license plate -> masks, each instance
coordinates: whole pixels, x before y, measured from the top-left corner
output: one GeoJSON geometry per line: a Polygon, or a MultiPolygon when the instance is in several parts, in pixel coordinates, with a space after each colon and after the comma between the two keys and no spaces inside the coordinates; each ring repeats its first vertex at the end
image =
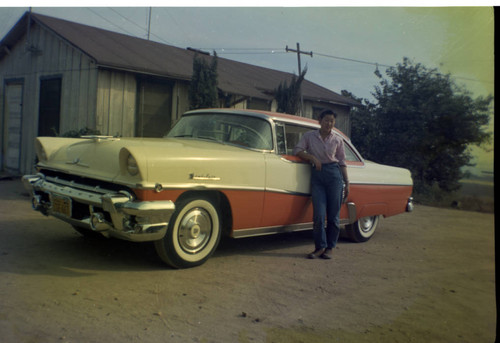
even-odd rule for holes
{"type": "Polygon", "coordinates": [[[52,194],[52,211],[56,213],[62,214],[68,217],[71,217],[71,199],[67,197],[52,194]]]}

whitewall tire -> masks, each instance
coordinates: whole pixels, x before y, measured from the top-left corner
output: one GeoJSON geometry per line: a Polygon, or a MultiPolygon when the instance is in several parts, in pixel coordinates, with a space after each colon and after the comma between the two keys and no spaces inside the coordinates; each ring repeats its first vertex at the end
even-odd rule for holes
{"type": "Polygon", "coordinates": [[[179,201],[176,205],[176,210],[170,221],[166,234],[163,239],[155,242],[155,248],[160,258],[169,265],[175,268],[185,268],[197,266],[203,264],[213,253],[216,249],[220,240],[221,232],[221,228],[220,217],[218,208],[211,199],[203,197],[192,197],[179,201]]]}
{"type": "Polygon", "coordinates": [[[378,225],[379,221],[379,216],[371,216],[369,217],[364,217],[359,219],[355,223],[346,226],[346,231],[348,236],[352,241],[357,242],[365,242],[369,240],[374,234],[378,225]]]}

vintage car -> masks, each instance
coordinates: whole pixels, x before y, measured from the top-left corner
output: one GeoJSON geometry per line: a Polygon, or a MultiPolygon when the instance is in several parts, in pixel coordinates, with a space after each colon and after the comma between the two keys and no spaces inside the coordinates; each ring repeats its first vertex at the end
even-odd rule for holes
{"type": "MultiPolygon", "coordinates": [[[[160,258],[174,268],[192,267],[203,263],[214,253],[222,234],[236,238],[312,229],[312,203],[310,197],[310,178],[311,166],[292,154],[292,150],[304,132],[319,128],[318,121],[296,116],[260,111],[225,109],[187,111],[164,138],[122,138],[103,136],[88,136],[80,138],[39,137],[34,141],[38,160],[36,175],[26,175],[22,178],[26,188],[31,192],[33,209],[67,222],[84,235],[100,235],[139,242],[152,241],[160,258]]],[[[374,233],[381,216],[387,217],[412,210],[412,181],[409,170],[377,164],[364,160],[344,134],[335,131],[345,142],[349,177],[351,181],[350,193],[341,210],[341,223],[350,238],[357,242],[367,241],[374,233]]]]}

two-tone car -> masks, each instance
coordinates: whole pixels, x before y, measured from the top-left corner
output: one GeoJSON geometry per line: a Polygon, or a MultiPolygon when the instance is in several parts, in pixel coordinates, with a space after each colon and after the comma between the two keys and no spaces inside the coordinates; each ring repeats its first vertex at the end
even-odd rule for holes
{"type": "MultiPolygon", "coordinates": [[[[33,209],[67,222],[84,235],[97,235],[139,242],[152,241],[160,258],[174,268],[192,267],[204,263],[215,251],[222,235],[236,238],[312,229],[312,203],[310,195],[310,181],[311,165],[291,154],[303,133],[320,128],[316,120],[285,114],[249,110],[211,109],[186,112],[164,138],[122,138],[103,136],[90,136],[79,138],[38,137],[35,141],[37,157],[37,174],[23,176],[25,187],[31,192],[33,209]]],[[[358,242],[368,241],[376,230],[380,216],[386,217],[412,210],[412,178],[408,170],[365,161],[346,136],[339,131],[334,131],[344,140],[349,177],[351,181],[350,192],[341,209],[341,223],[352,240],[358,242]]]]}

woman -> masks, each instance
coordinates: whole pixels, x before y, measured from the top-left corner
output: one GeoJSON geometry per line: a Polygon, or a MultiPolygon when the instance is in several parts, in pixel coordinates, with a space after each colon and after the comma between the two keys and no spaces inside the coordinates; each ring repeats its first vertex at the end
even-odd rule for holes
{"type": "Polygon", "coordinates": [[[313,231],[315,250],[306,256],[312,259],[320,257],[326,259],[332,259],[332,249],[336,247],[340,231],[340,209],[342,202],[343,182],[345,186],[345,198],[349,191],[349,182],[345,160],[344,144],[342,138],[333,132],[337,114],[330,110],[320,113],[319,122],[321,126],[319,130],[314,130],[304,134],[294,150],[294,154],[311,163],[313,167],[311,173],[311,192],[313,204],[313,231]]]}

